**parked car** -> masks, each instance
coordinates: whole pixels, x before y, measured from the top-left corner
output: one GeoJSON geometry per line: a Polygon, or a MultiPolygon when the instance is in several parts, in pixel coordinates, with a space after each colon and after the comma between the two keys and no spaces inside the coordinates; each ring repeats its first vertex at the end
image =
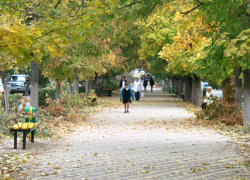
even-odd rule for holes
{"type": "Polygon", "coordinates": [[[30,94],[30,84],[31,79],[29,75],[23,74],[14,74],[10,76],[8,80],[9,89],[9,93],[11,94],[16,93],[23,93],[23,95],[27,95],[30,94]]]}
{"type": "Polygon", "coordinates": [[[4,93],[4,88],[3,90],[2,80],[0,78],[0,91],[3,95],[4,93]]]}
{"type": "Polygon", "coordinates": [[[208,90],[206,89],[211,85],[207,84],[204,84],[203,86],[203,90],[204,89],[208,90]]]}

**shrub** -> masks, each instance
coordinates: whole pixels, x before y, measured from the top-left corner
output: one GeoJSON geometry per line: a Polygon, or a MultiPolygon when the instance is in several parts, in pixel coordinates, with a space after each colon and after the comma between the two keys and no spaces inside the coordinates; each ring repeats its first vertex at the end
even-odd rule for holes
{"type": "Polygon", "coordinates": [[[225,88],[221,91],[223,91],[223,99],[225,99],[225,101],[230,102],[228,103],[235,102],[235,93],[233,91],[234,85],[229,85],[231,84],[226,83],[225,88]]]}
{"type": "Polygon", "coordinates": [[[118,87],[117,85],[119,81],[118,80],[118,79],[111,77],[113,76],[108,76],[106,87],[106,89],[114,89],[118,87]]]}
{"type": "Polygon", "coordinates": [[[80,86],[79,89],[79,93],[85,93],[85,86],[80,86]]]}
{"type": "Polygon", "coordinates": [[[206,94],[207,89],[203,89],[203,97],[207,95],[206,94]]]}
{"type": "Polygon", "coordinates": [[[78,93],[72,93],[72,95],[64,94],[61,95],[60,101],[56,101],[51,99],[50,97],[46,99],[46,104],[47,102],[48,106],[46,109],[47,112],[56,116],[59,115],[65,115],[69,113],[71,111],[77,112],[81,109],[83,109],[87,106],[94,104],[90,102],[91,101],[87,99],[84,93],[76,94],[78,93]]]}
{"type": "Polygon", "coordinates": [[[7,129],[6,123],[10,118],[14,118],[8,115],[0,115],[1,120],[0,123],[0,136],[1,138],[5,136],[11,136],[12,134],[9,129],[8,127],[7,129]]]}
{"type": "Polygon", "coordinates": [[[85,94],[83,93],[78,94],[74,92],[70,97],[68,94],[62,95],[62,98],[66,100],[61,101],[62,104],[67,108],[74,108],[78,107],[79,108],[83,108],[91,104],[89,100],[87,99],[85,94]]]}
{"type": "Polygon", "coordinates": [[[239,107],[239,105],[236,105],[235,102],[229,102],[225,99],[214,97],[213,103],[210,104],[205,107],[207,108],[201,111],[195,112],[195,116],[196,115],[198,119],[202,119],[206,116],[208,120],[217,120],[217,121],[226,125],[236,125],[234,124],[242,125],[243,123],[243,116],[242,111],[239,107]]]}
{"type": "Polygon", "coordinates": [[[40,89],[39,92],[39,106],[42,106],[47,107],[48,105],[48,103],[46,103],[46,99],[49,97],[53,100],[55,100],[56,89],[46,88],[42,88],[44,89],[40,89]]]}
{"type": "MultiPolygon", "coordinates": [[[[19,108],[19,106],[21,103],[22,95],[18,94],[10,94],[8,95],[9,103],[9,107],[10,111],[14,112],[18,112],[19,108]]],[[[4,99],[4,95],[2,95],[1,98],[1,112],[5,111],[4,110],[5,103],[4,99]]]]}
{"type": "Polygon", "coordinates": [[[9,102],[9,106],[11,111],[16,112],[19,110],[19,105],[21,104],[21,100],[23,96],[19,94],[10,94],[9,96],[8,94],[9,102]]]}

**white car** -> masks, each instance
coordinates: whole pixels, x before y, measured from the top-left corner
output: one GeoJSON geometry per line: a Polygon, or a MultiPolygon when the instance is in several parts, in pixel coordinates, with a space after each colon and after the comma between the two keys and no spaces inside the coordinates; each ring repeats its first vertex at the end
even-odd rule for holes
{"type": "Polygon", "coordinates": [[[2,80],[0,80],[0,91],[3,95],[4,93],[4,88],[3,90],[2,80]]]}

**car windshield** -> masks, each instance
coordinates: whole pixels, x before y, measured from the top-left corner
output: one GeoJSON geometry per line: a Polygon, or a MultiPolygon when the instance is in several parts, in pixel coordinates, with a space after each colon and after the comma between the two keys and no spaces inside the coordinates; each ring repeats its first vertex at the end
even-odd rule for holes
{"type": "Polygon", "coordinates": [[[10,79],[10,81],[19,81],[24,82],[25,80],[25,76],[11,76],[10,79]]]}

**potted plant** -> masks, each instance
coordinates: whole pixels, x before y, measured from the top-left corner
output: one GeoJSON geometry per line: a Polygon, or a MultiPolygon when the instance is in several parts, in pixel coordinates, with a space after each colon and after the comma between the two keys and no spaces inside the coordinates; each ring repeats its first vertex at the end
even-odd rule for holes
{"type": "Polygon", "coordinates": [[[93,102],[95,102],[97,99],[97,93],[96,95],[95,90],[90,90],[90,91],[87,96],[87,99],[89,99],[93,102]]]}

